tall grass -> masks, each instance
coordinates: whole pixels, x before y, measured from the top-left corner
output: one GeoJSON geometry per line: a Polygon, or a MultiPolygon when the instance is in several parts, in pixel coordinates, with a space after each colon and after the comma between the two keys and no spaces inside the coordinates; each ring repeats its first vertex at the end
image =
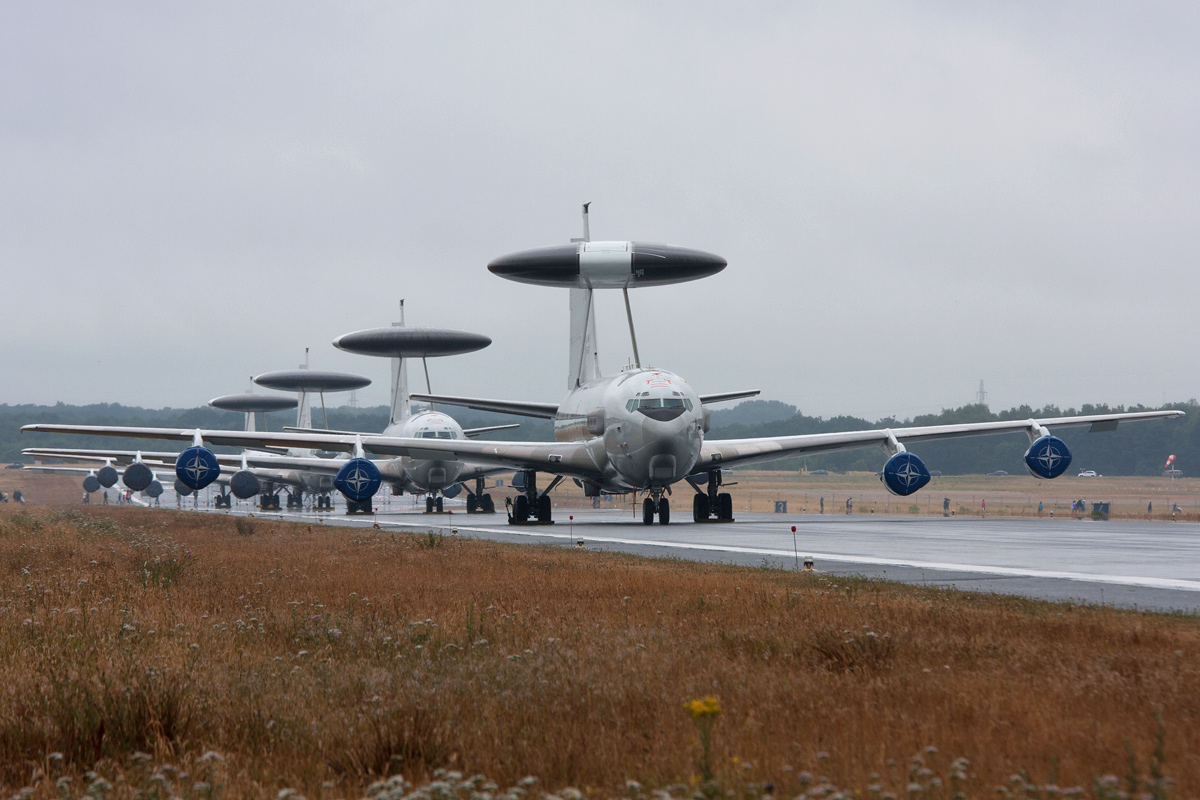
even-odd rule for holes
{"type": "Polygon", "coordinates": [[[625,795],[627,780],[682,797],[705,789],[697,765],[697,726],[683,704],[711,696],[720,700],[705,750],[715,787],[760,795],[764,785],[783,795],[839,785],[905,794],[913,782],[932,798],[957,775],[980,796],[1054,784],[1100,791],[1096,776],[1135,774],[1143,790],[1168,766],[1180,796],[1200,795],[1199,624],[1189,616],[1159,616],[778,571],[649,560],[620,555],[255,520],[254,536],[242,535],[229,517],[122,508],[0,510],[0,786],[35,786],[38,797],[59,796],[58,777],[77,796],[99,776],[130,797],[158,774],[177,793],[218,791],[197,765],[218,763],[222,797],[257,797],[291,788],[313,797],[357,796],[393,773],[428,782],[439,768],[484,774],[503,788],[535,774],[546,788],[572,785],[625,795]]]}

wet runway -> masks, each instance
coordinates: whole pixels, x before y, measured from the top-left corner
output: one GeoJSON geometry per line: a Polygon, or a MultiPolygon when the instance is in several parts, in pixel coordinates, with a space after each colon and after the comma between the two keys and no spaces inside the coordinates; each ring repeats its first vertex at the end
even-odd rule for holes
{"type": "Polygon", "coordinates": [[[644,525],[627,510],[558,511],[554,526],[509,527],[503,512],[494,515],[383,513],[370,517],[285,512],[279,517],[311,521],[322,515],[330,524],[371,526],[377,522],[383,529],[435,530],[483,539],[576,547],[581,540],[588,549],[747,565],[795,568],[811,555],[818,570],[835,575],[855,574],[917,584],[942,585],[1055,600],[1076,600],[1127,607],[1200,612],[1200,524],[1180,523],[1041,519],[786,515],[742,513],[734,523],[644,525]],[[792,524],[797,528],[793,544],[792,524]]]}

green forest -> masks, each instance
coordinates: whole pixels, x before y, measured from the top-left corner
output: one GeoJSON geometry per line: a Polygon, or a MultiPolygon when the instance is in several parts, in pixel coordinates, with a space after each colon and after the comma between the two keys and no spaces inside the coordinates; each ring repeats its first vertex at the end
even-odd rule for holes
{"type": "MultiPolygon", "coordinates": [[[[206,407],[186,409],[149,409],[111,404],[76,406],[61,404],[50,406],[28,405],[0,405],[0,459],[9,462],[21,459],[20,449],[31,446],[160,450],[172,449],[172,442],[20,433],[20,426],[34,422],[80,424],[226,429],[242,429],[243,416],[206,407]]],[[[750,400],[725,409],[714,409],[709,440],[829,432],[870,428],[944,424],[1115,412],[1156,410],[1142,406],[1084,405],[1078,409],[1020,407],[994,413],[985,405],[969,405],[907,420],[885,419],[872,421],[842,416],[827,418],[806,416],[793,406],[776,401],[750,400]]],[[[1162,406],[1187,412],[1185,419],[1125,424],[1113,432],[1091,434],[1085,429],[1060,431],[1073,452],[1073,469],[1093,469],[1104,475],[1160,475],[1168,454],[1178,455],[1177,467],[1189,474],[1192,454],[1200,454],[1200,405],[1194,400],[1162,406]]],[[[947,474],[977,474],[1003,469],[1015,474],[1024,470],[1021,457],[1028,444],[1024,435],[1005,434],[923,444],[912,448],[932,468],[947,474]]],[[[787,459],[756,467],[781,470],[812,469],[876,471],[886,459],[877,447],[803,459],[787,459]]],[[[489,434],[486,438],[533,441],[552,439],[550,421],[456,409],[452,415],[466,428],[517,422],[521,428],[489,434]]],[[[387,407],[356,408],[345,406],[328,409],[328,428],[379,433],[387,424],[387,407]]],[[[294,411],[267,414],[266,429],[276,431],[294,422],[294,411]]],[[[326,425],[320,408],[314,412],[314,426],[326,425]]]]}

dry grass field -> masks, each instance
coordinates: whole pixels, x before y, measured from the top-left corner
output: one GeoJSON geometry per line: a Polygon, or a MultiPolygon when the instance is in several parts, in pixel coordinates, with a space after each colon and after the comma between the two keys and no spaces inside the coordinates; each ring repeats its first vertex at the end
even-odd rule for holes
{"type": "MultiPolygon", "coordinates": [[[[396,772],[426,785],[420,797],[474,800],[558,790],[557,798],[630,796],[665,788],[674,796],[822,796],[989,797],[1001,786],[1018,797],[1046,784],[1083,787],[1084,796],[1115,797],[1132,788],[1162,797],[1164,770],[1181,798],[1200,796],[1200,622],[1189,616],[1162,616],[770,570],[650,560],[622,555],[131,508],[17,507],[0,507],[0,787],[38,797],[284,797],[290,789],[312,798],[362,797],[373,782],[396,772]],[[497,783],[456,782],[438,768],[488,776],[497,783]]],[[[397,782],[371,791],[377,797],[408,790],[397,782]]]]}

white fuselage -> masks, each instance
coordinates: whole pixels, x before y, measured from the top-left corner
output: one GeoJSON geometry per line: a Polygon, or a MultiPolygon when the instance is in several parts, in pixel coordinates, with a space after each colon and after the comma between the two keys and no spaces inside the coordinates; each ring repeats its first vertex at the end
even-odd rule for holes
{"type": "MultiPolygon", "coordinates": [[[[378,464],[386,481],[400,484],[408,491],[418,493],[438,492],[454,485],[463,469],[463,462],[443,457],[431,450],[429,457],[415,458],[406,456],[378,464]]],[[[460,425],[450,416],[436,412],[427,411],[414,414],[387,427],[382,435],[410,438],[441,440],[461,440],[466,438],[460,425]]]]}
{"type": "Polygon", "coordinates": [[[556,440],[561,441],[584,441],[591,458],[604,477],[602,489],[613,492],[668,486],[690,475],[700,454],[704,430],[704,412],[698,396],[687,382],[672,373],[662,370],[631,368],[618,374],[595,379],[572,390],[560,406],[554,421],[556,440]]]}

